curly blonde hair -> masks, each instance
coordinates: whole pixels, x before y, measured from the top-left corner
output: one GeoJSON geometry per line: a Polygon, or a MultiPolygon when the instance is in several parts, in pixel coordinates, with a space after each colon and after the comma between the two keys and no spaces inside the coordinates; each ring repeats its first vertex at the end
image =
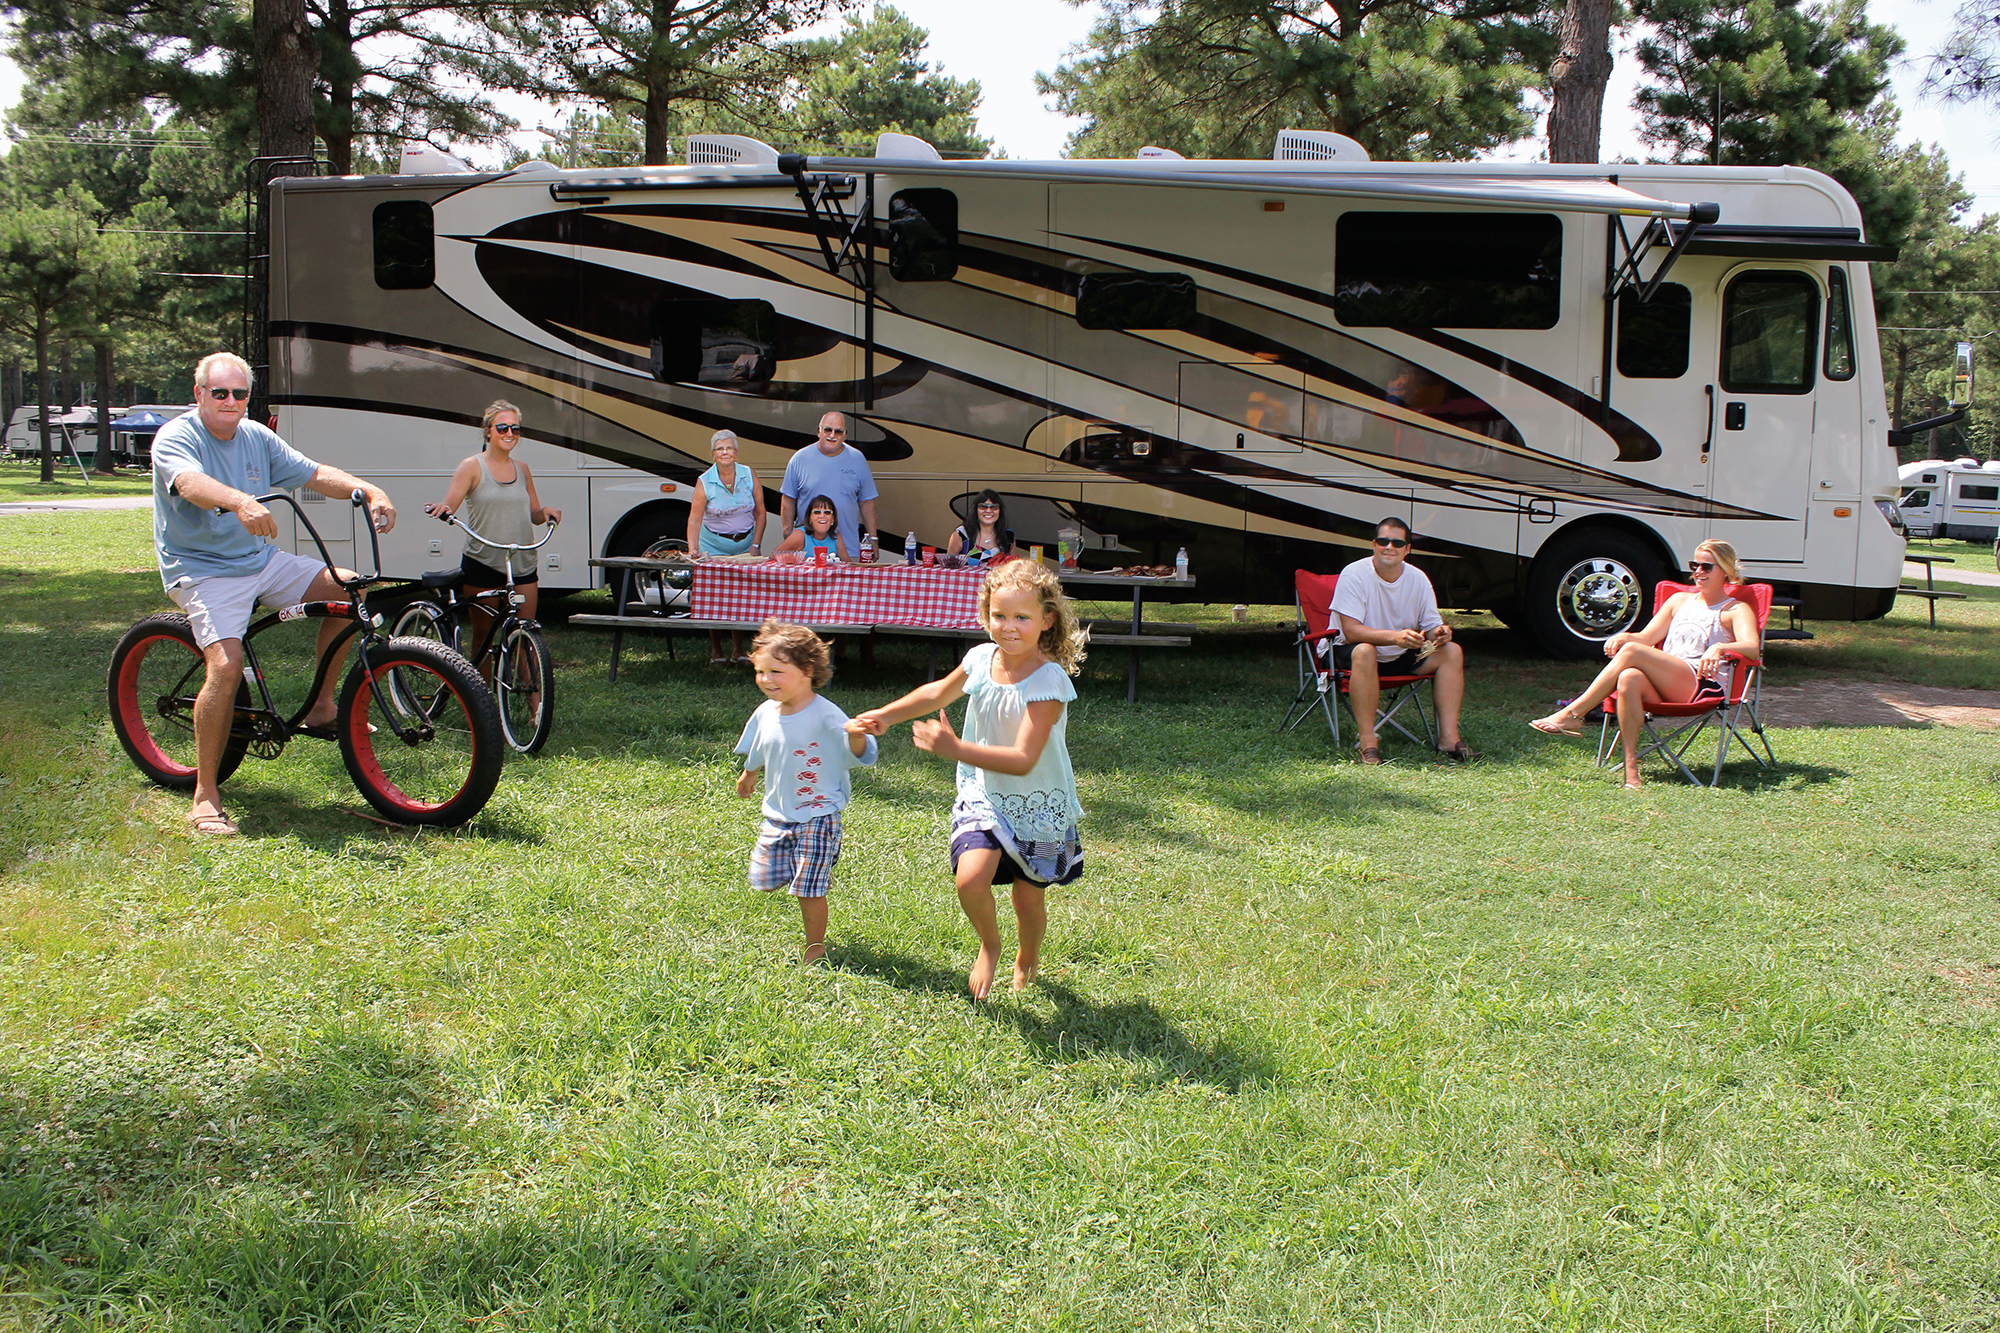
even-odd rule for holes
{"type": "Polygon", "coordinates": [[[1018,558],[997,564],[985,577],[978,596],[977,611],[982,623],[988,619],[991,600],[996,592],[1027,588],[1035,592],[1044,611],[1051,614],[1051,622],[1041,635],[1038,646],[1043,654],[1069,674],[1076,675],[1085,659],[1088,634],[1076,617],[1055,573],[1039,562],[1029,559],[1018,558]]]}
{"type": "Polygon", "coordinates": [[[1726,584],[1737,584],[1742,581],[1739,560],[1733,544],[1725,540],[1711,538],[1703,541],[1695,547],[1697,555],[1706,550],[1717,564],[1726,584]]]}
{"type": "Polygon", "coordinates": [[[831,680],[833,673],[827,642],[805,626],[768,618],[763,623],[752,645],[752,653],[768,652],[772,657],[789,664],[806,673],[811,679],[815,689],[822,689],[831,680]]]}

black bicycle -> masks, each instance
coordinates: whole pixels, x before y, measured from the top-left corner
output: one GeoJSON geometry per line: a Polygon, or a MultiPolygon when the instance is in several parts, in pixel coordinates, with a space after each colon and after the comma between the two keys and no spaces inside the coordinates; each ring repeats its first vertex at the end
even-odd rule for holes
{"type": "MultiPolygon", "coordinates": [[[[304,716],[318,696],[340,645],[355,639],[355,656],[338,697],[335,732],[346,769],[362,796],[385,817],[406,824],[453,826],[468,821],[489,801],[503,768],[505,744],[498,709],[479,673],[463,656],[440,644],[419,638],[383,636],[382,617],[367,610],[368,590],[384,581],[374,523],[368,524],[376,572],[340,582],[351,600],[301,603],[268,614],[250,626],[243,639],[243,678],[236,695],[233,725],[218,767],[218,782],[230,778],[247,754],[274,759],[301,730],[304,716]],[[306,703],[289,719],[279,712],[253,642],[280,622],[331,617],[351,621],[318,660],[306,703]]],[[[194,703],[205,678],[205,662],[184,614],[163,612],[143,619],[123,634],[110,659],[108,687],[112,725],[128,756],[154,783],[186,792],[197,784],[194,703]]],[[[257,496],[261,504],[290,503],[330,571],[335,568],[317,531],[291,494],[257,496]]],[[[351,502],[363,508],[366,496],[356,490],[351,502]]]]}
{"type": "Polygon", "coordinates": [[[416,600],[398,615],[394,634],[428,639],[460,651],[491,683],[507,743],[520,753],[535,753],[544,746],[552,728],[555,683],[553,660],[539,623],[517,614],[525,599],[515,589],[511,553],[538,550],[551,539],[558,524],[552,520],[540,540],[531,544],[497,543],[476,532],[457,517],[428,504],[426,510],[495,550],[508,552],[505,586],[468,595],[461,594],[462,569],[425,573],[419,582],[437,600],[416,600]],[[487,623],[484,633],[474,636],[469,615],[473,606],[479,606],[487,623]],[[470,652],[465,649],[467,641],[478,640],[470,652]]]}

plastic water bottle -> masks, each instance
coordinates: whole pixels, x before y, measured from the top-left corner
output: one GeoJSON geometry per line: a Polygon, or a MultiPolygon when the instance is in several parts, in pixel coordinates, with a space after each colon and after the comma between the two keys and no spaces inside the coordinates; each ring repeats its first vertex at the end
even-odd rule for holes
{"type": "Polygon", "coordinates": [[[1175,577],[1179,579],[1187,579],[1189,570],[1189,559],[1187,550],[1183,547],[1178,550],[1175,562],[1175,577]]]}
{"type": "Polygon", "coordinates": [[[905,564],[913,566],[919,562],[919,548],[914,530],[910,530],[906,535],[905,542],[905,564]]]}

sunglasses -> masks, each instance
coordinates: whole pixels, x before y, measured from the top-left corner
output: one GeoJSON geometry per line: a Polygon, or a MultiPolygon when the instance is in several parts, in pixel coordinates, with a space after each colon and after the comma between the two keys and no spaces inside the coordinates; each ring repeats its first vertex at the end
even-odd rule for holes
{"type": "Polygon", "coordinates": [[[846,434],[845,429],[821,427],[819,429],[821,434],[833,436],[843,436],[846,434]]]}
{"type": "Polygon", "coordinates": [[[1403,539],[1376,537],[1373,544],[1379,547],[1387,547],[1397,549],[1402,549],[1407,547],[1411,544],[1409,539],[1403,539]]]}
{"type": "Polygon", "coordinates": [[[494,433],[508,435],[518,435],[523,428],[518,424],[495,423],[491,428],[494,433]]]}
{"type": "Polygon", "coordinates": [[[1691,560],[1688,565],[1691,573],[1700,574],[1714,571],[1717,567],[1716,563],[1707,561],[1691,560]]]}
{"type": "Polygon", "coordinates": [[[998,513],[1001,508],[997,503],[982,503],[977,506],[978,512],[985,512],[990,511],[998,513]]]}
{"type": "Polygon", "coordinates": [[[246,388],[218,388],[209,388],[209,395],[216,401],[226,401],[232,398],[238,401],[246,401],[250,395],[250,390],[246,388]]]}

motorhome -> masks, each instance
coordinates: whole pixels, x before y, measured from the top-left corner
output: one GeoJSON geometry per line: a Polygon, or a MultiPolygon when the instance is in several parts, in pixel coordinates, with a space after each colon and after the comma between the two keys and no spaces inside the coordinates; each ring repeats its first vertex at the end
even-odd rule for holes
{"type": "MultiPolygon", "coordinates": [[[[1343,136],[1286,130],[1271,161],[944,161],[922,140],[884,134],[873,158],[796,157],[741,136],[696,137],[684,166],[282,179],[270,191],[269,387],[279,430],[303,452],[381,482],[405,512],[439,496],[493,398],[519,404],[542,499],[570,516],[543,561],[545,583],[586,585],[590,559],[685,534],[687,495],[717,427],[735,430],[775,512],[784,463],[828,409],[842,410],[879,483],[882,536],[940,544],[979,488],[998,488],[1023,543],[1081,530],[1088,565],[1164,564],[1185,546],[1203,601],[1287,603],[1294,569],[1335,570],[1364,553],[1380,517],[1405,519],[1446,606],[1496,611],[1560,654],[1586,655],[1648,613],[1652,590],[1706,536],[1734,541],[1750,575],[1799,598],[1809,618],[1873,619],[1893,603],[1904,548],[1867,264],[1894,253],[1866,243],[1854,199],[1826,175],[1800,168],[1375,162],[1343,136]]],[[[433,525],[404,522],[383,545],[388,567],[407,574],[449,563],[458,545],[433,525]]]]}
{"type": "Polygon", "coordinates": [[[2000,460],[1982,462],[1974,458],[1964,457],[1951,461],[1932,459],[1903,465],[1898,471],[1901,487],[1900,514],[1911,538],[1939,537],[1980,542],[2000,540],[2000,460]]]}

